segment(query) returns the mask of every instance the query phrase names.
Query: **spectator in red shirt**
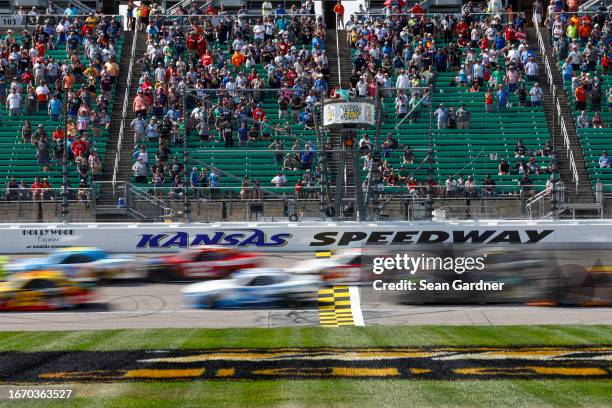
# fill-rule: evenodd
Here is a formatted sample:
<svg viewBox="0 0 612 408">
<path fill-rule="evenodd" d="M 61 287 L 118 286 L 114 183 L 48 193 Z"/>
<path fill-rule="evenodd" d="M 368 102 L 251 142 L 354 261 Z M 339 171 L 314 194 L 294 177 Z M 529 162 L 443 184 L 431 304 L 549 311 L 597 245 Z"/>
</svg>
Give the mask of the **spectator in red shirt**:
<svg viewBox="0 0 612 408">
<path fill-rule="evenodd" d="M 420 5 L 419 3 L 415 4 L 410 10 L 410 14 L 412 14 L 419 15 L 424 14 L 424 10 Z"/>
<path fill-rule="evenodd" d="M 516 40 L 516 32 L 514 28 L 510 25 L 508 25 L 505 31 L 505 38 L 507 42 L 513 41 Z"/>
<path fill-rule="evenodd" d="M 65 133 L 61 127 L 62 126 L 57 126 L 56 130 L 53 132 L 52 137 L 54 141 L 61 140 L 63 140 L 65 136 Z"/>
<path fill-rule="evenodd" d="M 35 177 L 33 184 L 32 183 L 31 188 L 32 198 L 35 202 L 37 198 L 41 200 L 43 199 L 44 193 L 44 184 L 40 181 L 39 177 Z"/>
<path fill-rule="evenodd" d="M 576 106 L 576 110 L 582 111 L 581 110 L 586 110 L 586 92 L 582 84 L 581 84 L 576 88 L 575 92 Z"/>
<path fill-rule="evenodd" d="M 578 30 L 578 33 L 583 47 L 588 41 L 591 31 L 591 25 L 584 22 L 580 26 Z"/>
<path fill-rule="evenodd" d="M 258 105 L 253 111 L 252 115 L 253 119 L 257 122 L 263 122 L 267 121 L 267 119 L 265 111 Z"/>
<path fill-rule="evenodd" d="M 213 62 L 213 57 L 208 49 L 206 52 L 201 58 L 202 65 L 206 67 L 212 64 Z"/>
<path fill-rule="evenodd" d="M 22 83 L 26 84 L 29 83 L 34 80 L 34 77 L 32 73 L 29 69 L 30 68 L 25 68 L 25 69 L 20 79 Z"/>
<path fill-rule="evenodd" d="M 75 157 L 76 158 L 77 158 L 87 153 L 89 149 L 89 142 L 84 139 L 86 138 L 82 137 L 72 143 L 71 148 L 72 151 Z"/>
<path fill-rule="evenodd" d="M 334 7 L 333 10 L 336 15 L 337 27 L 343 29 L 344 29 L 345 25 L 344 24 L 344 11 L 345 11 L 344 7 L 341 3 L 341 1 L 338 1 Z"/>
</svg>

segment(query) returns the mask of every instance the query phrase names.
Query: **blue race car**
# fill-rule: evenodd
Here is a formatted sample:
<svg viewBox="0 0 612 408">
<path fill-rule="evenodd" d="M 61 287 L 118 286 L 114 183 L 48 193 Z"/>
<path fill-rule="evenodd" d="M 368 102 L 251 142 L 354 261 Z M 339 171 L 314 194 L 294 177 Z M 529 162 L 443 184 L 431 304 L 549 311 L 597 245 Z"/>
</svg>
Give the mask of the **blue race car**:
<svg viewBox="0 0 612 408">
<path fill-rule="evenodd" d="M 143 267 L 136 257 L 128 255 L 111 255 L 99 248 L 87 247 L 61 248 L 46 257 L 22 259 L 6 265 L 5 269 L 7 274 L 22 272 L 51 269 L 63 272 L 67 277 L 75 279 L 110 279 L 120 277 L 140 277 Z"/>
</svg>

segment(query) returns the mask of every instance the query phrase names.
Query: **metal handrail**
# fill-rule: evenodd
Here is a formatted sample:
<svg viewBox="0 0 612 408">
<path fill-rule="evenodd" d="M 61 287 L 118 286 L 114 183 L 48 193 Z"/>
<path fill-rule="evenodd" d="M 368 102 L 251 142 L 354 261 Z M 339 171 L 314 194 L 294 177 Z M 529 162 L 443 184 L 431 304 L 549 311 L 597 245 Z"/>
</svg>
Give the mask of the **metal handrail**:
<svg viewBox="0 0 612 408">
<path fill-rule="evenodd" d="M 146 192 L 144 188 L 132 185 L 128 183 L 127 186 L 130 192 L 137 196 L 142 200 L 146 201 L 154 205 L 163 210 L 163 217 L 172 217 L 174 214 L 174 210 L 166 206 L 166 203 L 158 198 Z"/>
<path fill-rule="evenodd" d="M 340 52 L 339 46 L 338 25 L 338 16 L 336 16 L 335 32 L 336 38 L 336 47 L 337 61 L 338 77 L 338 81 L 339 87 L 341 90 L 342 86 L 341 67 Z"/>
<path fill-rule="evenodd" d="M 122 116 L 117 144 L 117 147 L 114 165 L 112 182 L 113 194 L 115 193 L 117 178 L 119 167 L 120 156 L 124 132 L 125 132 L 125 121 L 129 102 L 129 98 L 135 53 L 136 49 L 138 30 L 134 30 L 134 33 L 132 42 L 130 60 L 127 78 L 127 82 L 124 94 L 124 98 L 122 110 Z"/>
<path fill-rule="evenodd" d="M 569 160 L 570 168 L 576 191 L 579 189 L 579 177 L 575 160 L 571 146 L 571 144 L 564 119 L 561 113 L 561 106 L 558 93 L 555 85 L 550 62 L 546 53 L 546 49 L 536 16 L 534 14 L 533 22 L 538 40 L 540 50 L 545 66 L 550 89 L 552 93 L 554 102 L 556 106 L 558 121 L 563 139 L 564 146 L 566 150 L 566 156 Z"/>
</svg>

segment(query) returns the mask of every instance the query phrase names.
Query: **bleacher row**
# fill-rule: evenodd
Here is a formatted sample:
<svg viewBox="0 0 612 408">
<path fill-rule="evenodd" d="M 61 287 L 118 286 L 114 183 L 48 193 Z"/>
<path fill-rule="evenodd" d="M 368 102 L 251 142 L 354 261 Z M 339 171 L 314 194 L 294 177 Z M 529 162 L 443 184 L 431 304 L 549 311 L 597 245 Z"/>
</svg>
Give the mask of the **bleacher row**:
<svg viewBox="0 0 612 408">
<path fill-rule="evenodd" d="M 278 193 L 286 192 L 292 188 L 298 180 L 302 179 L 305 169 L 290 170 L 284 169 L 282 165 L 275 162 L 274 153 L 268 146 L 278 137 L 282 142 L 284 149 L 288 151 L 298 139 L 302 148 L 309 141 L 316 145 L 317 139 L 315 130 L 306 128 L 290 118 L 280 119 L 278 109 L 278 92 L 263 92 L 260 107 L 266 112 L 267 122 L 262 133 L 270 136 L 268 140 L 249 141 L 244 147 L 238 147 L 238 121 L 236 115 L 232 114 L 234 147 L 226 147 L 223 140 L 214 126 L 210 124 L 209 133 L 212 140 L 206 141 L 200 140 L 197 129 L 191 130 L 187 141 L 189 157 L 186 163 L 187 180 L 193 166 L 199 170 L 209 165 L 220 169 L 221 187 L 223 191 L 240 192 L 242 188 L 242 178 L 248 175 L 251 184 L 258 180 L 261 186 L 270 191 Z M 270 181 L 281 171 L 287 179 L 286 188 L 276 188 Z M 143 142 L 150 157 L 158 153 L 159 146 L 157 140 Z M 170 146 L 171 153 L 170 162 L 176 157 L 180 163 L 184 163 L 180 146 Z M 265 82 L 268 75 L 263 64 L 259 63 L 253 67 Z M 291 133 L 274 131 L 278 126 L 283 127 L 287 124 L 291 125 Z M 152 182 L 137 183 L 134 176 L 131 181 L 139 187 L 149 187 Z M 221 101 L 211 92 L 208 100 L 216 105 Z M 241 70 L 247 77 L 252 70 L 243 65 Z M 172 182 L 171 178 L 165 177 L 164 187 L 169 188 Z M 208 45 L 217 52 L 222 48 L 213 42 Z M 298 39 L 295 45 L 300 50 L 303 44 Z M 238 72 L 235 67 L 231 67 L 234 78 Z M 254 39 L 248 35 L 244 41 L 249 42 Z M 316 166 L 316 158 L 312 167 L 313 174 Z M 252 126 L 254 122 L 248 121 L 247 128 Z M 182 57 L 187 60 L 187 50 Z M 237 95 L 247 97 L 249 93 L 241 94 Z M 309 48 L 311 44 L 304 44 Z M 150 71 L 151 78 L 154 73 Z"/>
<path fill-rule="evenodd" d="M 522 176 L 515 171 L 519 160 L 528 163 L 530 157 L 515 157 L 515 148 L 518 141 L 522 140 L 526 147 L 532 150 L 542 150 L 550 136 L 543 107 L 524 107 L 520 105 L 518 96 L 509 93 L 509 108 L 504 112 L 485 112 L 484 91 L 470 93 L 465 88 L 452 85 L 455 81 L 456 72 L 438 72 L 432 102 L 432 110 L 435 111 L 442 102 L 447 110 L 452 107 L 456 110 L 463 104 L 471 114 L 471 122 L 468 129 L 437 129 L 434 116 L 432 134 L 434 157 L 434 180 L 442 187 L 450 174 L 456 179 L 460 174 L 465 179 L 471 175 L 477 185 L 481 185 L 488 175 L 499 186 L 497 191 L 507 193 L 518 193 L 521 189 L 519 183 Z M 426 109 L 421 111 L 420 115 L 413 124 L 406 120 L 396 129 L 400 120 L 395 113 L 395 96 L 385 98 L 384 104 L 387 114 L 381 132 L 382 138 L 390 132 L 400 144 L 410 146 L 415 156 L 414 164 L 402 164 L 402 149 L 393 152 L 387 159 L 400 177 L 414 176 L 418 183 L 424 184 L 429 174 L 428 165 L 421 164 L 426 157 L 430 146 L 429 129 L 429 113 Z M 530 174 L 529 177 L 537 192 L 543 189 L 551 175 L 543 171 L 542 174 Z M 503 158 L 509 165 L 514 174 L 498 175 L 498 165 Z M 536 156 L 537 165 L 544 170 L 550 165 L 550 156 Z M 361 175 L 362 181 L 366 180 L 368 171 L 364 170 Z M 534 83 L 526 81 L 528 90 Z M 396 187 L 386 189 L 394 192 Z M 487 89 L 485 84 L 481 89 Z"/>
<path fill-rule="evenodd" d="M 2 125 L 0 129 L 0 188 L 4 191 L 7 182 L 14 176 L 18 183 L 23 179 L 26 187 L 30 187 L 36 177 L 46 178 L 53 189 L 62 186 L 62 168 L 61 163 L 56 163 L 53 157 L 53 143 L 51 135 L 58 125 L 65 129 L 63 116 L 57 120 L 53 120 L 46 111 L 37 111 L 32 115 L 28 115 L 25 109 L 22 109 L 22 117 L 10 117 L 5 104 L 0 104 L 0 113 L 2 120 Z M 36 147 L 29 143 L 24 143 L 21 136 L 21 130 L 26 120 L 30 120 L 34 132 L 39 124 L 43 124 L 45 130 L 49 136 L 49 156 L 51 160 L 51 165 L 46 173 L 37 163 L 36 156 Z M 88 139 L 91 143 L 91 147 L 97 151 L 101 161 L 103 162 L 107 148 L 108 130 L 103 127 L 98 137 L 93 137 L 92 132 L 88 131 Z M 47 49 L 44 54 L 58 61 L 63 61 L 69 58 L 64 47 L 58 47 L 54 49 Z M 79 174 L 74 163 L 70 161 L 68 175 L 69 186 L 74 187 L 78 186 Z M 117 61 L 120 60 L 123 47 L 123 37 L 119 36 L 115 44 Z M 111 94 L 108 107 L 109 114 L 116 99 L 115 88 Z M 79 48 L 79 58 L 83 61 L 87 61 L 83 47 Z M 52 95 L 55 91 L 54 84 L 47 84 Z M 26 84 L 23 84 L 22 103 L 25 98 Z M 74 87 L 78 89 L 80 83 L 75 83 Z M 62 103 L 66 97 L 62 95 Z M 20 35 L 15 37 L 20 41 Z M 96 109 L 94 103 L 91 109 Z"/>
</svg>

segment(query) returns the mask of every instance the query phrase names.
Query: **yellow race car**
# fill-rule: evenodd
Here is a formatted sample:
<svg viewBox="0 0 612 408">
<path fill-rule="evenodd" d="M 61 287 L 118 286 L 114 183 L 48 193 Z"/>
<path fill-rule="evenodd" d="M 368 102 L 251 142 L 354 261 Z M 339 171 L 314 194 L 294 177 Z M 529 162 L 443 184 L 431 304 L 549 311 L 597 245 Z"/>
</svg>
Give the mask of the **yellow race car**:
<svg viewBox="0 0 612 408">
<path fill-rule="evenodd" d="M 17 273 L 10 276 L 7 281 L 0 282 L 0 311 L 34 311 L 68 309 L 94 300 L 95 291 L 91 284 L 75 281 L 68 278 L 60 271 L 36 271 Z"/>
</svg>

